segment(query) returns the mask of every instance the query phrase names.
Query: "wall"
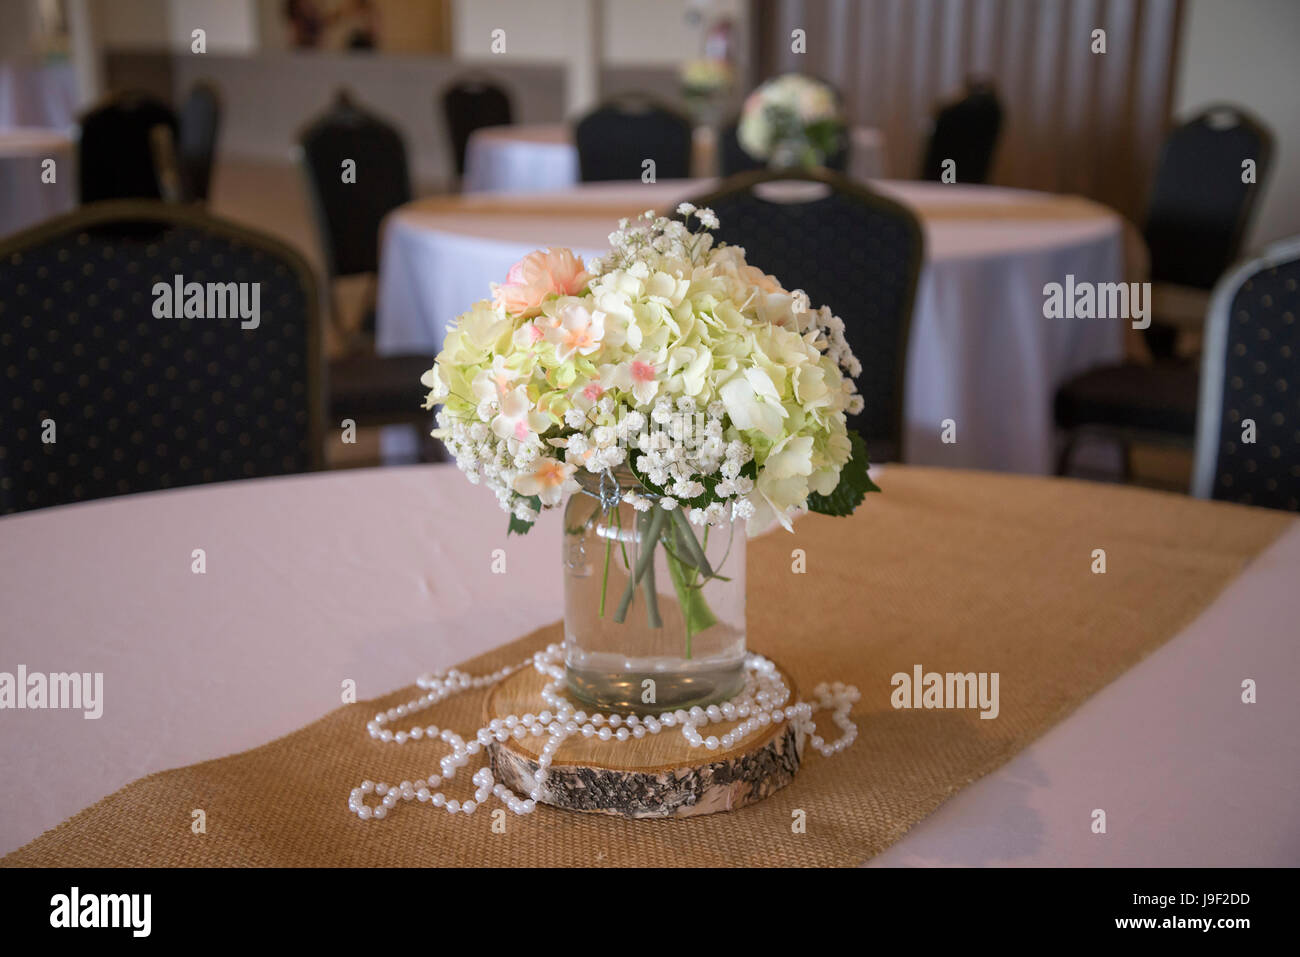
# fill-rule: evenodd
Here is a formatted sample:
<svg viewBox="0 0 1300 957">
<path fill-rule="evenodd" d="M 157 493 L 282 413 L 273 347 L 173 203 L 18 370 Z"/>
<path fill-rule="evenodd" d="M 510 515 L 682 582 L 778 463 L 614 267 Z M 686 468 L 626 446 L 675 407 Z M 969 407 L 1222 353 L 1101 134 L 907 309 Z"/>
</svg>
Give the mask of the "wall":
<svg viewBox="0 0 1300 957">
<path fill-rule="evenodd" d="M 211 52 L 252 52 L 258 48 L 258 27 L 255 0 L 113 0 L 92 0 L 96 5 L 96 25 L 106 49 L 153 49 L 167 47 L 188 51 L 191 43 L 191 30 L 199 27 L 206 31 L 207 49 Z"/>
<path fill-rule="evenodd" d="M 167 0 L 116 0 L 110 5 L 91 0 L 95 17 L 95 24 L 104 47 L 108 49 L 121 48 L 161 48 L 169 45 L 171 40 L 169 5 Z"/>
<path fill-rule="evenodd" d="M 453 54 L 463 60 L 488 61 L 504 59 L 491 51 L 492 34 L 497 28 L 506 31 L 506 56 L 512 60 L 564 64 L 567 71 L 566 115 L 573 116 L 589 108 L 602 94 L 632 88 L 654 93 L 666 100 L 679 99 L 678 68 L 683 61 L 701 55 L 703 28 L 716 19 L 728 16 L 736 24 L 736 44 L 741 76 L 748 71 L 748 0 L 602 0 L 598 5 L 586 0 L 453 0 Z M 589 36 L 601 36 L 599 64 L 588 62 Z M 599 10 L 600 24 L 592 29 L 593 10 Z"/>
<path fill-rule="evenodd" d="M 1229 4 L 1220 0 L 1187 0 L 1175 97 L 1175 117 L 1182 119 L 1213 103 L 1230 102 L 1246 107 L 1271 129 L 1275 138 L 1272 168 L 1256 211 L 1254 224 L 1246 238 L 1248 250 L 1274 240 L 1300 233 L 1300 60 L 1295 51 L 1300 35 L 1300 4 L 1292 0 L 1245 0 Z"/>
<path fill-rule="evenodd" d="M 171 0 L 170 8 L 171 41 L 175 49 L 189 49 L 192 42 L 191 31 L 199 27 L 206 31 L 206 47 L 209 53 L 252 53 L 258 49 L 257 20 L 254 0 L 223 0 L 215 3 L 210 0 Z"/>
<path fill-rule="evenodd" d="M 34 52 L 39 31 L 39 15 L 34 0 L 0 0 L 0 24 L 4 25 L 0 33 L 0 58 L 15 56 L 25 56 Z"/>
<path fill-rule="evenodd" d="M 701 28 L 690 21 L 691 11 L 703 11 L 708 19 L 726 15 L 739 23 L 744 21 L 749 7 L 745 0 L 603 0 L 604 62 L 621 65 L 676 64 L 701 54 Z M 489 46 L 492 29 L 506 29 L 508 55 L 552 62 L 563 61 L 573 48 L 574 24 L 584 22 L 589 0 L 453 0 L 454 54 L 466 58 L 492 57 Z"/>
<path fill-rule="evenodd" d="M 454 171 L 436 95 L 465 69 L 447 57 L 389 55 L 380 57 L 334 52 L 265 52 L 257 56 L 169 54 L 123 54 L 109 60 L 119 71 L 128 67 L 142 71 L 142 61 L 163 60 L 170 66 L 175 97 L 181 97 L 197 79 L 211 80 L 222 93 L 224 111 L 218 147 L 222 155 L 276 162 L 294 161 L 297 135 L 313 116 L 329 106 L 337 90 L 346 86 L 358 101 L 399 128 L 406 141 L 415 179 L 424 184 L 447 183 Z M 491 72 L 509 91 L 522 122 L 553 122 L 560 119 L 564 77 L 559 65 L 499 63 Z"/>
</svg>

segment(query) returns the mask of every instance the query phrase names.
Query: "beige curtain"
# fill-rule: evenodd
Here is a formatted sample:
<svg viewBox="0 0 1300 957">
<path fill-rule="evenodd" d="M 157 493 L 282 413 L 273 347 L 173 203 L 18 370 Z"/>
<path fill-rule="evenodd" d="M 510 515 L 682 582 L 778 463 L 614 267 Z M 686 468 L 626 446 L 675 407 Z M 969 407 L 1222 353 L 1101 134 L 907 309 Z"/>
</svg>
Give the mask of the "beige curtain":
<svg viewBox="0 0 1300 957">
<path fill-rule="evenodd" d="M 918 175 L 934 105 L 959 94 L 968 75 L 992 79 L 1004 104 L 1004 123 L 991 181 L 1005 185 L 1087 195 L 1140 220 L 1157 153 L 1168 123 L 1182 0 L 754 0 L 755 38 L 759 78 L 794 70 L 822 76 L 840 88 L 852 123 L 880 128 L 886 137 L 888 176 L 910 179 Z M 806 30 L 807 53 L 791 52 L 793 30 Z M 1105 29 L 1106 53 L 1091 53 L 1093 30 Z"/>
</svg>

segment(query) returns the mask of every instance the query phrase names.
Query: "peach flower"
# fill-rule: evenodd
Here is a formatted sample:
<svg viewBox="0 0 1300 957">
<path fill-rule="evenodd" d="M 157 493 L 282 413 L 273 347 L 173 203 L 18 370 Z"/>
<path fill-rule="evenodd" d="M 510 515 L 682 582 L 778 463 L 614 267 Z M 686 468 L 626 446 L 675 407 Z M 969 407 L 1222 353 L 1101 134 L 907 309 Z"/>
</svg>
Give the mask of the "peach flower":
<svg viewBox="0 0 1300 957">
<path fill-rule="evenodd" d="M 494 302 L 515 318 L 531 317 L 540 314 L 542 303 L 552 295 L 576 295 L 586 288 L 590 279 L 580 258 L 567 248 L 552 248 L 531 253 L 510 268 L 505 283 L 494 285 Z"/>
</svg>

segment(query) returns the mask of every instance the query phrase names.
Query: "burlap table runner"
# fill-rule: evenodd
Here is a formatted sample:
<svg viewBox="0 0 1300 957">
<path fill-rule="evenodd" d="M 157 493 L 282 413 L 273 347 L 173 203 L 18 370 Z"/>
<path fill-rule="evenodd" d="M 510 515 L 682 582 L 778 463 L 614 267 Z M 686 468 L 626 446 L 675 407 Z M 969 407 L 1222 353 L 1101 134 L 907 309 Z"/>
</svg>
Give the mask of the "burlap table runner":
<svg viewBox="0 0 1300 957">
<path fill-rule="evenodd" d="M 959 788 L 995 768 L 1188 623 L 1248 561 L 1295 519 L 1280 513 L 1088 483 L 891 466 L 880 480 L 885 489 L 849 520 L 807 516 L 792 535 L 778 531 L 750 543 L 748 620 L 751 646 L 784 662 L 805 690 L 828 678 L 855 683 L 863 694 L 854 714 L 861 733 L 852 748 L 829 760 L 811 751 L 794 783 L 765 802 L 738 811 L 685 820 L 636 821 L 542 809 L 527 818 L 508 814 L 505 833 L 491 831 L 493 800 L 471 818 L 404 802 L 384 821 L 362 822 L 347 810 L 347 792 L 366 777 L 394 781 L 435 773 L 442 748 L 435 743 L 384 745 L 371 741 L 363 727 L 376 710 L 413 697 L 414 688 L 339 709 L 301 730 L 249 752 L 145 777 L 90 807 L 2 860 L 4 865 L 517 865 L 854 865 L 885 849 Z M 927 671 L 1000 672 L 1000 715 L 981 721 L 976 711 L 892 709 L 890 676 L 918 664 Z M 471 672 L 495 669 L 561 637 L 556 625 L 465 663 Z M 479 726 L 481 691 L 451 699 L 427 714 L 433 723 L 469 731 Z M 446 788 L 451 796 L 468 796 L 473 764 Z M 206 810 L 207 834 L 191 834 L 191 810 Z M 1096 547 L 1106 549 L 1107 573 L 1091 572 Z M 792 832 L 792 810 L 806 811 L 806 833 Z M 807 574 L 792 572 L 794 548 L 805 551 Z"/>
<path fill-rule="evenodd" d="M 560 199 L 515 199 L 494 194 L 470 195 L 458 197 L 432 197 L 416 201 L 403 209 L 409 213 L 435 216 L 445 214 L 467 214 L 513 218 L 538 217 L 548 219 L 608 219 L 611 230 L 619 218 L 636 216 L 650 207 L 629 200 L 567 201 Z M 1069 221 L 1108 219 L 1119 215 L 1106 207 L 1078 196 L 1039 194 L 1012 202 L 987 201 L 956 203 L 950 201 L 900 200 L 925 221 L 952 220 L 1005 222 L 1028 221 Z M 673 213 L 671 207 L 659 211 L 666 215 Z"/>
</svg>

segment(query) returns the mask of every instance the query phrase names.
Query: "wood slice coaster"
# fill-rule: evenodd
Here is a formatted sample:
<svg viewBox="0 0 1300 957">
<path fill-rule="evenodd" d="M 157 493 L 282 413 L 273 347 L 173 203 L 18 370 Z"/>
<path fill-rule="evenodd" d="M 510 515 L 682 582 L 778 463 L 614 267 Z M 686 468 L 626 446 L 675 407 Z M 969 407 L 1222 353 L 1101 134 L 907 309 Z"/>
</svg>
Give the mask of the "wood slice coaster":
<svg viewBox="0 0 1300 957">
<path fill-rule="evenodd" d="M 806 735 L 787 721 L 775 722 L 728 750 L 713 750 L 690 746 L 677 727 L 620 742 L 571 735 L 554 755 L 539 802 L 564 809 L 641 818 L 686 817 L 731 810 L 760 801 L 791 782 L 800 765 Z M 547 738 L 530 736 L 492 743 L 488 747 L 494 777 L 515 792 L 527 796 L 535 786 L 537 759 Z M 487 720 L 542 711 L 546 707 L 540 695 L 548 680 L 533 667 L 525 667 L 498 682 L 488 694 L 484 710 Z M 720 722 L 700 731 L 706 735 L 725 735 L 737 722 Z M 791 677 L 777 666 L 794 702 L 799 700 Z M 590 707 L 574 701 L 574 707 L 590 711 Z"/>
</svg>

